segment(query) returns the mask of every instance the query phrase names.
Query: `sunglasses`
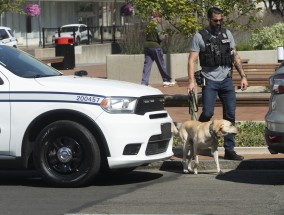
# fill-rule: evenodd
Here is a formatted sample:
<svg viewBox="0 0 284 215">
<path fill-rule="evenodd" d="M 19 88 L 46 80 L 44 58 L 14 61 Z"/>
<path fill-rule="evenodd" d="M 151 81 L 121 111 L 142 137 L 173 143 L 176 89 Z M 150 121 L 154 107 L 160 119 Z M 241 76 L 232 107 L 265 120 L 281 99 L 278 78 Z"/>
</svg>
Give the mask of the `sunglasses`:
<svg viewBox="0 0 284 215">
<path fill-rule="evenodd" d="M 216 23 L 219 22 L 221 23 L 223 20 L 224 19 L 211 19 L 212 21 Z"/>
</svg>

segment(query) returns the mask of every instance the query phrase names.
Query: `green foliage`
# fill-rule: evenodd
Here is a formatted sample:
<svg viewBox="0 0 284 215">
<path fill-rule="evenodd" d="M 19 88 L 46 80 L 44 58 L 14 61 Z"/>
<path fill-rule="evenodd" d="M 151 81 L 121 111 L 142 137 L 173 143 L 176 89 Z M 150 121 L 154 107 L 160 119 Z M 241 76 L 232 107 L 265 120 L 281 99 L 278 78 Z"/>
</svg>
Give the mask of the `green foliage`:
<svg viewBox="0 0 284 215">
<path fill-rule="evenodd" d="M 125 26 L 123 32 L 123 38 L 120 43 L 120 45 L 123 54 L 140 54 L 144 53 L 144 47 L 145 35 L 143 30 L 144 28 L 141 24 L 135 23 L 137 24 L 129 25 Z"/>
<path fill-rule="evenodd" d="M 235 142 L 237 147 L 253 147 L 266 146 L 264 136 L 265 124 L 261 122 L 248 121 L 243 123 L 239 122 L 235 124 L 238 129 L 238 133 L 235 137 Z M 223 146 L 223 141 L 221 138 L 218 145 Z"/>
<path fill-rule="evenodd" d="M 141 23 L 136 23 L 134 24 L 125 26 L 123 32 L 123 37 L 121 41 L 120 40 L 120 45 L 123 54 L 143 54 L 144 52 L 144 48 L 145 34 L 147 31 L 147 25 L 146 27 Z M 168 54 L 173 53 L 188 53 L 190 50 L 190 45 L 191 39 L 180 34 L 168 34 L 168 36 L 162 43 L 162 47 L 164 51 L 164 53 Z M 156 28 L 156 23 L 155 26 Z M 149 31 L 149 26 L 148 29 Z M 164 32 L 167 33 L 169 32 Z"/>
<path fill-rule="evenodd" d="M 239 132 L 235 137 L 236 148 L 237 147 L 255 147 L 266 146 L 264 135 L 265 125 L 264 123 L 260 122 L 246 121 L 248 122 L 240 122 L 236 123 L 236 127 L 237 127 Z M 173 145 L 176 146 L 181 144 L 181 140 L 180 137 L 175 136 Z M 219 146 L 222 147 L 224 142 L 223 138 L 222 137 L 219 141 Z"/>
<path fill-rule="evenodd" d="M 248 44 L 240 44 L 236 46 L 236 49 L 239 51 L 249 51 L 254 50 L 254 47 L 252 45 Z"/>
<path fill-rule="evenodd" d="M 22 10 L 23 4 L 27 1 L 23 0 L 1 0 L 0 3 L 0 15 L 4 12 L 11 12 L 23 14 L 25 13 L 23 9 Z"/>
<path fill-rule="evenodd" d="M 180 34 L 174 34 L 176 35 L 171 35 L 162 43 L 164 52 L 165 53 L 169 54 L 174 53 L 188 53 L 190 52 L 190 48 L 191 38 L 185 37 Z"/>
<path fill-rule="evenodd" d="M 284 23 L 283 23 L 280 22 L 275 24 L 270 27 L 265 27 L 262 29 L 252 33 L 251 40 L 251 44 L 255 49 L 262 50 L 276 49 L 278 45 L 279 46 L 283 46 L 284 44 Z"/>
<path fill-rule="evenodd" d="M 207 25 L 206 17 L 208 8 L 218 5 L 222 9 L 224 13 L 224 22 L 225 26 L 234 29 L 249 29 L 252 24 L 259 20 L 256 15 L 260 8 L 257 8 L 256 3 L 261 2 L 261 0 L 255 0 L 249 1 L 253 3 L 246 3 L 242 0 L 213 0 L 209 1 L 191 0 L 192 1 L 186 0 L 154 0 L 134 0 L 133 2 L 134 4 L 136 15 L 146 22 L 150 22 L 150 16 L 151 12 L 155 11 L 160 13 L 170 24 L 172 26 L 171 30 L 174 32 L 180 33 L 187 36 L 191 36 L 197 31 Z M 237 21 L 242 17 L 247 17 L 246 21 L 241 24 Z"/>
</svg>

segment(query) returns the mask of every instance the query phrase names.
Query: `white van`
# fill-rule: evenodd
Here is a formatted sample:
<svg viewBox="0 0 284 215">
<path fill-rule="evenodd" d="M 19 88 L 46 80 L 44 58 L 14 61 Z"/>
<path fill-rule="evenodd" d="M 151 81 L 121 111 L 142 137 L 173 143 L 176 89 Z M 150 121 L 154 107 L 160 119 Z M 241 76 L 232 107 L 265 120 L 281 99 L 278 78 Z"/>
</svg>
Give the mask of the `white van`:
<svg viewBox="0 0 284 215">
<path fill-rule="evenodd" d="M 16 38 L 14 36 L 12 30 L 8 27 L 6 27 L 0 26 L 0 44 L 11 46 L 17 48 L 18 43 Z"/>
</svg>

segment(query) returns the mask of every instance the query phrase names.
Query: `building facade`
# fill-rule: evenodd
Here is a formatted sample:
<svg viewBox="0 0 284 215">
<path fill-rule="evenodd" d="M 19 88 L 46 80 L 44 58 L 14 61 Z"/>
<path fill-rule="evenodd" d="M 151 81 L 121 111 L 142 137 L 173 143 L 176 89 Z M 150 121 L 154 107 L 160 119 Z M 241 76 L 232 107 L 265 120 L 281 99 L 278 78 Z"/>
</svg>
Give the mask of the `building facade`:
<svg viewBox="0 0 284 215">
<path fill-rule="evenodd" d="M 52 35 L 57 28 L 63 25 L 68 24 L 82 23 L 94 28 L 102 26 L 114 26 L 112 25 L 120 26 L 125 24 L 125 17 L 121 16 L 120 10 L 122 6 L 126 4 L 127 0 L 82 0 L 78 1 L 72 0 L 38 0 L 36 1 L 27 1 L 26 4 L 31 3 L 38 4 L 41 9 L 41 13 L 39 16 L 31 18 L 30 27 L 31 31 L 27 31 L 27 27 L 28 23 L 26 15 L 11 13 L 2 14 L 1 19 L 1 26 L 7 26 L 13 29 L 15 35 L 18 39 L 19 45 L 36 44 L 41 45 L 42 35 L 42 27 L 47 29 L 44 40 L 49 41 Z"/>
</svg>

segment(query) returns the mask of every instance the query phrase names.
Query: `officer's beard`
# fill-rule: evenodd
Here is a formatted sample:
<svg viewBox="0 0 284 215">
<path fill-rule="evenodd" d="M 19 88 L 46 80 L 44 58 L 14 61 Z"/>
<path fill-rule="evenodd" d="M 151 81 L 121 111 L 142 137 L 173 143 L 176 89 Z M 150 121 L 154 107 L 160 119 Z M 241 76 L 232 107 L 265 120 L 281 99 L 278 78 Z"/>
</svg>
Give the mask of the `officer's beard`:
<svg viewBox="0 0 284 215">
<path fill-rule="evenodd" d="M 212 31 L 212 32 L 214 35 L 218 35 L 219 34 L 221 29 L 221 25 L 212 25 L 210 26 Z"/>
</svg>

